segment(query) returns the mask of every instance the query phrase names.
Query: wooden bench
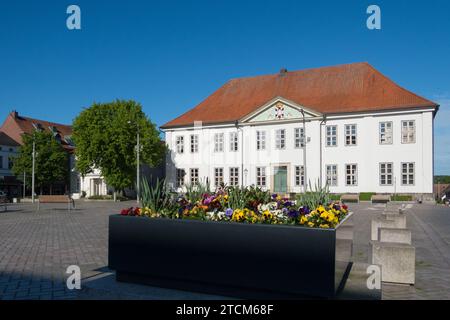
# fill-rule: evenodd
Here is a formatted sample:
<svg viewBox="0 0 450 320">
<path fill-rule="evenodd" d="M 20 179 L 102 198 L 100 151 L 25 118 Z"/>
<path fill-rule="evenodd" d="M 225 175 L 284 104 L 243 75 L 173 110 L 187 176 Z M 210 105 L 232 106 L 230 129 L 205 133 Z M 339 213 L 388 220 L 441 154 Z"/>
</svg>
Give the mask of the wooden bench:
<svg viewBox="0 0 450 320">
<path fill-rule="evenodd" d="M 71 207 L 75 208 L 75 203 L 73 199 L 70 196 L 66 195 L 40 195 L 38 201 L 38 211 L 40 208 L 40 204 L 47 203 L 67 203 L 68 205 L 68 209 L 70 212 L 71 208 Z"/>
<path fill-rule="evenodd" d="M 371 199 L 372 203 L 387 203 L 391 201 L 390 195 L 376 194 L 374 195 L 372 195 Z"/>
<path fill-rule="evenodd" d="M 340 199 L 342 203 L 343 202 L 354 202 L 359 203 L 359 194 L 343 194 Z"/>
</svg>

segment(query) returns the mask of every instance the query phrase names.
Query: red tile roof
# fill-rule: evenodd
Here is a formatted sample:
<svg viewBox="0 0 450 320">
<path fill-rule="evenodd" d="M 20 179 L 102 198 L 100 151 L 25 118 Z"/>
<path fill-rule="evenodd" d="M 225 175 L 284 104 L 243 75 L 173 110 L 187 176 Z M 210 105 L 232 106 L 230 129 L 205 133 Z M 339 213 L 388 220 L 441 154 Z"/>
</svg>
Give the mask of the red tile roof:
<svg viewBox="0 0 450 320">
<path fill-rule="evenodd" d="M 0 145 L 12 147 L 16 147 L 20 145 L 19 144 L 9 136 L 5 133 L 1 131 L 0 132 Z"/>
<path fill-rule="evenodd" d="M 55 134 L 57 133 L 61 138 L 61 144 L 67 151 L 71 152 L 76 148 L 70 144 L 70 137 L 72 134 L 72 128 L 70 125 L 66 125 L 47 121 L 43 120 L 26 117 L 19 115 L 16 111 L 12 111 L 8 116 L 1 128 L 2 132 L 3 131 L 20 144 L 22 144 L 22 133 L 30 134 L 36 129 L 35 125 L 48 132 L 52 132 L 51 128 L 55 129 Z"/>
<path fill-rule="evenodd" d="M 232 122 L 243 118 L 274 98 L 279 97 L 285 98 L 305 107 L 325 114 L 329 114 L 425 107 L 438 107 L 436 103 L 421 97 L 401 87 L 386 77 L 367 63 L 355 63 L 350 64 L 288 72 L 281 72 L 277 74 L 235 79 L 229 81 L 198 105 L 192 109 L 162 126 L 162 128 L 192 125 L 194 121 L 201 121 L 205 124 Z"/>
</svg>

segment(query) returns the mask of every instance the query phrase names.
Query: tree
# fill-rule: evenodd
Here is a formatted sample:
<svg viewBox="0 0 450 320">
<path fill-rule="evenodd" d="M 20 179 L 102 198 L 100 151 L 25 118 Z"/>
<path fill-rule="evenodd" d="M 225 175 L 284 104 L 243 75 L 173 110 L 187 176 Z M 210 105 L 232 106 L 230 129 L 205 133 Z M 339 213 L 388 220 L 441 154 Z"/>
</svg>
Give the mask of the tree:
<svg viewBox="0 0 450 320">
<path fill-rule="evenodd" d="M 111 186 L 116 190 L 121 191 L 128 187 L 133 186 L 136 180 L 136 171 L 137 159 L 136 155 L 137 133 L 139 129 L 141 150 L 140 155 L 141 164 L 145 164 L 154 167 L 161 163 L 166 151 L 166 147 L 159 137 L 159 133 L 155 125 L 145 115 L 140 104 L 131 100 L 117 100 L 110 103 L 95 103 L 90 107 L 82 111 L 73 122 L 73 137 L 76 147 L 76 167 L 83 176 L 95 168 L 100 170 L 107 184 Z"/>
<path fill-rule="evenodd" d="M 67 182 L 69 170 L 68 159 L 68 154 L 56 140 L 52 133 L 44 131 L 34 131 L 33 134 L 25 134 L 22 136 L 23 144 L 19 149 L 18 156 L 13 161 L 13 173 L 20 179 L 25 171 L 28 178 L 25 182 L 27 186 L 31 186 L 32 166 L 32 162 L 33 140 L 35 143 L 35 149 L 36 153 L 35 164 L 35 186 L 41 190 L 45 186 L 51 186 L 53 183 L 62 181 Z"/>
</svg>

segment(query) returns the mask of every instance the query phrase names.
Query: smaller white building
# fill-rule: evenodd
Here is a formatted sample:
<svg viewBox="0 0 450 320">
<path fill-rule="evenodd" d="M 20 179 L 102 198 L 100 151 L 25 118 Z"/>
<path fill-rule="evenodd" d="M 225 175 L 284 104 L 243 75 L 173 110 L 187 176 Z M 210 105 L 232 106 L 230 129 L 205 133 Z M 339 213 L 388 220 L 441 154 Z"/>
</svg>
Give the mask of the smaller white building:
<svg viewBox="0 0 450 320">
<path fill-rule="evenodd" d="M 9 196 L 14 197 L 19 196 L 22 191 L 20 187 L 21 185 L 20 181 L 17 180 L 12 172 L 13 160 L 17 155 L 19 144 L 10 137 L 5 133 L 0 131 L 0 190 L 5 191 Z"/>
</svg>

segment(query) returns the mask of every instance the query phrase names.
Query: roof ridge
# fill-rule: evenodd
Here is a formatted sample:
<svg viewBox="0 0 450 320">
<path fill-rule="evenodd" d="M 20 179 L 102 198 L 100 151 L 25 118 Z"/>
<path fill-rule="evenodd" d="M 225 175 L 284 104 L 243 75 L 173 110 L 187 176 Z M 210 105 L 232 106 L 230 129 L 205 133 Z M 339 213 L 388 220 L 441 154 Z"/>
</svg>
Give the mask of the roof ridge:
<svg viewBox="0 0 450 320">
<path fill-rule="evenodd" d="M 289 71 L 288 69 L 287 74 L 309 71 L 314 70 L 329 69 L 347 66 L 356 65 L 366 65 L 370 67 L 375 70 L 377 70 L 367 62 L 365 61 L 361 61 L 363 62 L 344 63 L 330 66 L 324 66 L 308 68 Z M 280 74 L 278 73 L 273 73 L 271 74 L 264 74 L 252 76 L 237 77 L 229 79 L 226 83 L 237 80 L 251 79 L 255 78 L 264 77 L 276 76 Z"/>
<path fill-rule="evenodd" d="M 50 124 L 56 125 L 58 126 L 73 127 L 70 125 L 64 124 L 50 121 L 34 118 L 19 115 L 19 119 L 20 118 L 30 121 L 39 122 L 44 122 Z"/>
</svg>

